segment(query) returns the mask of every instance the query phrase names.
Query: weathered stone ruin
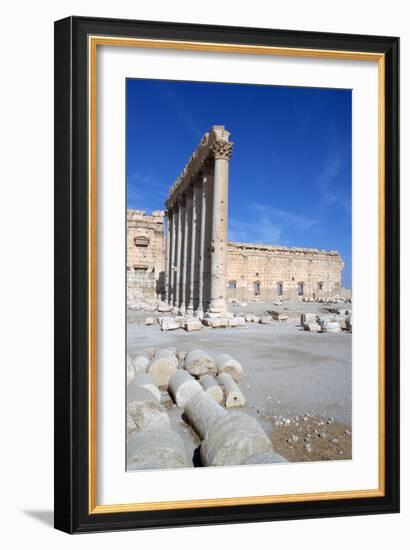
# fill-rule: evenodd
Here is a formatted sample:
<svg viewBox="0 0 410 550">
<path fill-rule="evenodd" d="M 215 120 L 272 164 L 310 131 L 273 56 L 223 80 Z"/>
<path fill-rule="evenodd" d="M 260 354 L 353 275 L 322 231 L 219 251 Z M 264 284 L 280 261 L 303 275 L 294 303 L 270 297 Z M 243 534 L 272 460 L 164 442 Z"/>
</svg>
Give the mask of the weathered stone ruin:
<svg viewBox="0 0 410 550">
<path fill-rule="evenodd" d="M 243 373 L 243 366 L 231 356 L 224 354 L 213 358 L 206 350 L 177 351 L 173 347 L 152 352 L 145 350 L 132 361 L 129 357 L 127 374 L 136 362 L 141 368 L 141 362 L 136 360 L 140 357 L 150 357 L 145 371 L 134 374 L 128 386 L 127 397 L 127 450 L 128 470 L 191 467 L 195 465 L 216 466 L 287 462 L 284 458 L 274 452 L 272 442 L 256 419 L 243 411 L 245 397 L 238 385 Z M 170 421 L 164 401 L 170 397 L 183 414 L 180 423 L 190 426 L 200 444 L 200 464 L 196 463 L 184 443 L 184 439 Z M 156 379 L 160 384 L 148 373 L 154 364 L 156 368 Z M 174 373 L 169 376 L 171 363 Z"/>
<path fill-rule="evenodd" d="M 341 275 L 344 264 L 339 252 L 307 248 L 294 248 L 265 244 L 227 242 L 229 167 L 233 146 L 229 133 L 224 126 L 214 126 L 203 137 L 184 169 L 171 188 L 166 203 L 166 212 L 154 211 L 150 216 L 139 210 L 127 210 L 127 279 L 129 304 L 143 304 L 146 308 L 162 299 L 161 312 L 170 308 L 183 314 L 211 319 L 227 317 L 227 301 L 315 300 L 320 301 L 337 296 L 350 296 L 349 292 L 341 287 Z M 192 324 L 192 330 L 198 330 L 198 325 Z"/>
</svg>

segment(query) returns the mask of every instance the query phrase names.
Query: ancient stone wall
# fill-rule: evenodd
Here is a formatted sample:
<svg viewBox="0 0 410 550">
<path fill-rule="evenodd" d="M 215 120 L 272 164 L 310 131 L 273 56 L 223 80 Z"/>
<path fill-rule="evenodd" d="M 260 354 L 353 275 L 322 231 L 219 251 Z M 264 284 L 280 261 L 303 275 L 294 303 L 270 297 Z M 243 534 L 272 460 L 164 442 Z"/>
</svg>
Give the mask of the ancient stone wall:
<svg viewBox="0 0 410 550">
<path fill-rule="evenodd" d="M 151 215 L 147 215 L 144 210 L 135 210 L 127 209 L 127 301 L 132 302 L 141 302 L 152 303 L 163 297 L 164 289 L 165 249 L 164 230 L 164 211 L 153 211 Z"/>
<path fill-rule="evenodd" d="M 316 249 L 294 248 L 246 243 L 228 243 L 227 258 L 227 276 L 228 298 L 236 298 L 242 300 L 249 300 L 259 296 L 261 300 L 273 300 L 281 296 L 285 299 L 295 300 L 298 296 L 308 298 L 318 298 L 341 293 L 341 275 L 344 263 L 338 251 L 327 251 Z"/>
</svg>

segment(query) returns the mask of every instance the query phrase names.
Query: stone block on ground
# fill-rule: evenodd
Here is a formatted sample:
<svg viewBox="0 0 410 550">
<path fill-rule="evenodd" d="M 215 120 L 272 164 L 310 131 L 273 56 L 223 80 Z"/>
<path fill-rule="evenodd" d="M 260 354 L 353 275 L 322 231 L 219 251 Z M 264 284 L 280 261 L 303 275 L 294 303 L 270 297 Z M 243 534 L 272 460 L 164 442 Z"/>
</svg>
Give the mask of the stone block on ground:
<svg viewBox="0 0 410 550">
<path fill-rule="evenodd" d="M 202 323 L 206 326 L 212 328 L 225 328 L 229 326 L 229 319 L 227 318 L 203 318 Z"/>
<path fill-rule="evenodd" d="M 162 302 L 158 304 L 157 311 L 160 312 L 169 312 L 171 311 L 171 307 L 169 304 Z"/>
<path fill-rule="evenodd" d="M 171 377 L 169 381 L 168 390 L 174 401 L 179 408 L 184 408 L 186 404 L 194 395 L 203 391 L 202 387 L 197 380 L 190 375 L 185 369 L 178 369 Z"/>
<path fill-rule="evenodd" d="M 245 327 L 246 325 L 245 318 L 241 316 L 237 316 L 232 318 L 228 320 L 229 327 Z"/>
<path fill-rule="evenodd" d="M 135 370 L 133 364 L 127 358 L 127 387 L 131 383 L 135 376 Z"/>
<path fill-rule="evenodd" d="M 160 401 L 160 392 L 151 375 L 147 373 L 138 373 L 134 378 L 132 382 L 132 387 L 137 386 L 142 387 L 151 392 L 158 401 Z"/>
<path fill-rule="evenodd" d="M 180 323 L 176 318 L 172 317 L 168 318 L 161 318 L 160 325 L 162 331 L 175 330 L 180 328 Z"/>
<path fill-rule="evenodd" d="M 255 314 L 251 313 L 250 314 L 246 314 L 245 319 L 246 322 L 255 322 L 255 323 L 259 322 L 260 317 Z"/>
<path fill-rule="evenodd" d="M 167 387 L 168 385 L 169 379 L 172 375 L 176 371 L 178 363 L 176 357 L 172 355 L 165 350 L 161 350 L 163 351 L 158 352 L 155 356 L 151 361 L 148 367 L 148 372 L 154 380 L 155 384 L 159 387 Z"/>
<path fill-rule="evenodd" d="M 142 352 L 142 353 L 136 356 L 133 361 L 133 365 L 136 373 L 143 373 L 147 372 L 148 366 L 150 362 L 152 359 L 149 353 L 145 352 Z"/>
<path fill-rule="evenodd" d="M 218 403 L 222 404 L 224 400 L 224 394 L 221 386 L 217 383 L 215 378 L 208 374 L 206 374 L 200 377 L 200 383 L 205 393 Z"/>
<path fill-rule="evenodd" d="M 176 468 L 193 467 L 192 462 L 187 460 L 184 444 L 180 436 L 176 431 L 168 430 L 146 430 L 138 433 L 128 441 L 127 454 L 128 470 L 149 469 L 167 469 Z"/>
<path fill-rule="evenodd" d="M 205 374 L 215 375 L 217 371 L 215 363 L 211 356 L 203 350 L 197 349 L 191 351 L 187 353 L 184 363 L 184 367 L 192 376 L 199 377 Z"/>
<path fill-rule="evenodd" d="M 341 328 L 339 323 L 335 321 L 332 321 L 328 322 L 322 322 L 321 327 L 321 332 L 326 333 L 339 333 L 341 332 Z"/>
<path fill-rule="evenodd" d="M 186 404 L 184 408 L 184 417 L 196 432 L 202 440 L 203 440 L 212 423 L 222 416 L 227 416 L 229 412 L 219 404 L 205 391 L 193 396 Z"/>
<path fill-rule="evenodd" d="M 321 325 L 318 323 L 314 321 L 315 322 L 304 322 L 303 325 L 305 331 L 318 332 L 322 331 L 321 330 Z"/>
<path fill-rule="evenodd" d="M 288 320 L 289 316 L 287 314 L 277 311 L 272 311 L 272 319 L 280 322 L 284 322 Z"/>
<path fill-rule="evenodd" d="M 128 405 L 134 402 L 141 401 L 147 401 L 156 403 L 160 403 L 159 402 L 158 398 L 151 392 L 145 388 L 141 386 L 137 385 L 132 385 L 132 382 L 127 389 L 127 405 Z"/>
<path fill-rule="evenodd" d="M 155 318 L 153 317 L 146 317 L 145 321 L 145 325 L 153 325 L 155 322 Z"/>
<path fill-rule="evenodd" d="M 271 324 L 273 320 L 271 316 L 262 316 L 261 318 L 260 316 L 259 323 L 262 324 Z"/>
<path fill-rule="evenodd" d="M 236 360 L 228 354 L 220 354 L 215 358 L 215 362 L 218 374 L 226 373 L 232 376 L 233 380 L 237 383 L 241 381 L 243 374 L 243 369 L 241 364 Z"/>
<path fill-rule="evenodd" d="M 138 432 L 146 430 L 171 430 L 171 424 L 167 413 L 159 403 L 148 401 L 134 401 L 127 406 L 127 437 L 129 438 L 134 436 Z"/>
<path fill-rule="evenodd" d="M 184 325 L 183 327 L 187 332 L 201 330 L 202 326 L 201 320 L 194 318 L 184 322 Z"/>
<path fill-rule="evenodd" d="M 305 312 L 306 313 L 302 313 L 300 317 L 300 324 L 303 325 L 306 323 L 316 322 L 316 315 L 315 313 Z"/>
<path fill-rule="evenodd" d="M 235 381 L 233 379 L 231 375 L 224 372 L 217 375 L 216 381 L 220 384 L 224 391 L 225 401 L 225 406 L 228 408 L 245 406 L 245 398 Z"/>
<path fill-rule="evenodd" d="M 273 451 L 271 442 L 256 419 L 246 414 L 238 414 L 228 413 L 228 416 L 221 416 L 212 422 L 206 433 L 200 449 L 201 458 L 204 465 L 211 466 L 240 465 L 254 455 Z"/>
<path fill-rule="evenodd" d="M 272 464 L 275 463 L 289 463 L 286 459 L 280 455 L 272 451 L 271 452 L 267 452 L 257 453 L 246 458 L 241 464 L 244 465 Z"/>
</svg>

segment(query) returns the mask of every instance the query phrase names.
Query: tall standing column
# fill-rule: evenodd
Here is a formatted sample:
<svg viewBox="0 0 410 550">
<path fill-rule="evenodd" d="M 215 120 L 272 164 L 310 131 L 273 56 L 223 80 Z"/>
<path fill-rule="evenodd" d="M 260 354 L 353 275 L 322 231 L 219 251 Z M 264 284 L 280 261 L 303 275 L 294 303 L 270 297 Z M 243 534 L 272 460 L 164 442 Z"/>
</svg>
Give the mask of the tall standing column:
<svg viewBox="0 0 410 550">
<path fill-rule="evenodd" d="M 164 278 L 164 282 L 165 302 L 169 304 L 169 277 L 170 255 L 170 214 L 168 210 L 164 219 L 166 226 L 166 230 L 165 228 L 166 233 L 165 254 L 165 263 Z"/>
<path fill-rule="evenodd" d="M 176 270 L 176 277 L 175 281 L 176 291 L 176 295 L 175 306 L 179 309 L 181 302 L 181 269 L 182 251 L 183 223 L 185 211 L 185 205 L 182 197 L 178 202 L 178 219 L 177 242 L 177 247 Z"/>
<path fill-rule="evenodd" d="M 200 189 L 201 189 L 200 226 L 199 258 L 198 289 L 198 301 L 197 314 L 200 318 L 203 314 L 204 308 L 203 300 L 204 296 L 204 278 L 205 256 L 206 227 L 207 205 L 208 182 L 209 178 L 209 170 L 203 173 Z"/>
<path fill-rule="evenodd" d="M 187 293 L 188 297 L 187 304 L 187 313 L 192 315 L 194 311 L 194 287 L 195 265 L 195 250 L 196 228 L 197 218 L 196 203 L 195 182 L 194 182 L 190 191 L 190 206 L 189 226 L 188 230 L 190 234 L 189 267 L 189 284 Z"/>
<path fill-rule="evenodd" d="M 192 208 L 192 200 L 189 195 L 189 190 L 185 196 L 184 206 L 183 227 L 183 247 L 181 257 L 181 286 L 180 309 L 181 313 L 186 313 L 186 307 L 187 277 L 188 267 L 188 259 L 187 255 L 188 251 L 189 217 L 189 213 Z"/>
<path fill-rule="evenodd" d="M 197 314 L 198 306 L 198 300 L 199 292 L 198 288 L 199 284 L 200 256 L 201 219 L 202 184 L 203 173 L 194 181 L 194 216 L 195 214 L 194 225 L 192 231 L 194 241 L 193 260 L 193 266 L 191 266 L 192 284 L 192 297 L 193 309 L 196 315 Z"/>
<path fill-rule="evenodd" d="M 228 178 L 229 162 L 232 152 L 232 142 L 221 139 L 216 141 L 212 149 L 212 153 L 215 160 L 213 192 L 211 240 L 211 298 L 207 314 L 211 317 L 223 316 L 227 312 L 226 295 L 226 253 L 227 231 L 228 205 Z"/>
<path fill-rule="evenodd" d="M 176 246 L 177 224 L 177 214 L 178 216 L 177 206 L 172 208 L 172 215 L 171 238 L 171 252 L 170 271 L 169 275 L 170 283 L 170 291 L 169 289 L 170 303 L 171 305 L 175 305 L 176 293 L 175 278 L 176 272 L 175 268 L 176 262 Z"/>
</svg>

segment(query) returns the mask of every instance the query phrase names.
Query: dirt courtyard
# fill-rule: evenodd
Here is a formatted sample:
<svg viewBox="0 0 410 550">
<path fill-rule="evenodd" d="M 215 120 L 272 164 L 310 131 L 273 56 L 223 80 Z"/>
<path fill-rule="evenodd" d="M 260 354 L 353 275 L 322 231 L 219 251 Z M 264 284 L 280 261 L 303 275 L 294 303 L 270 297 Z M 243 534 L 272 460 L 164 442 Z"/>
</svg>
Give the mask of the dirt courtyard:
<svg viewBox="0 0 410 550">
<path fill-rule="evenodd" d="M 204 349 L 213 357 L 221 353 L 228 353 L 242 364 L 244 374 L 240 387 L 246 399 L 245 412 L 257 417 L 267 434 L 273 441 L 275 451 L 291 461 L 343 459 L 351 458 L 351 392 L 352 388 L 351 363 L 351 333 L 344 331 L 339 334 L 327 334 L 304 331 L 295 317 L 290 316 L 288 322 L 267 324 L 248 323 L 246 327 L 213 329 L 204 327 L 198 332 L 187 332 L 180 330 L 161 332 L 158 323 L 148 327 L 140 324 L 143 318 L 151 313 L 129 312 L 127 328 L 128 353 L 133 357 L 148 347 L 162 348 L 175 347 L 180 350 Z M 180 432 L 189 450 L 193 452 L 198 443 L 191 429 L 181 418 L 181 411 L 170 403 L 165 402 L 175 429 Z M 322 304 L 287 304 L 280 306 L 272 306 L 271 309 L 286 311 L 319 311 Z M 259 315 L 270 308 L 269 304 L 253 303 L 246 306 L 230 305 L 230 310 L 236 313 L 251 311 Z"/>
</svg>

